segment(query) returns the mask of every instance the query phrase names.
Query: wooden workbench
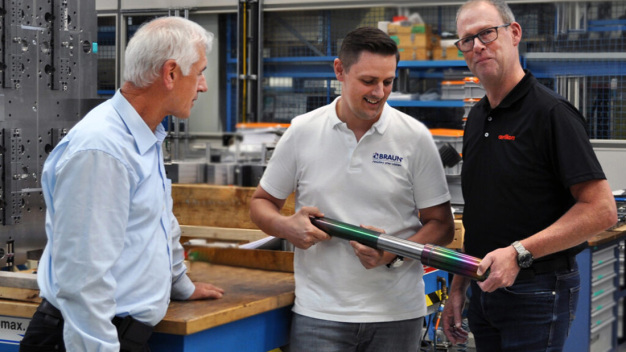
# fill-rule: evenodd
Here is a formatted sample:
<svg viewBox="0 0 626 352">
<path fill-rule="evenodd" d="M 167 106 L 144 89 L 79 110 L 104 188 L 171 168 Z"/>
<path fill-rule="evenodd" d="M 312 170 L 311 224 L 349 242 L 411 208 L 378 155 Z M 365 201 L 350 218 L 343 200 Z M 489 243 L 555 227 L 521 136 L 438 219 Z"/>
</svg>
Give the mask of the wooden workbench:
<svg viewBox="0 0 626 352">
<path fill-rule="evenodd" d="M 192 262 L 189 274 L 193 281 L 202 281 L 211 283 L 223 288 L 226 292 L 221 299 L 193 301 L 172 301 L 165 317 L 155 328 L 155 332 L 150 341 L 152 352 L 169 351 L 199 351 L 218 350 L 222 352 L 231 351 L 254 351 L 265 352 L 281 346 L 287 343 L 290 319 L 290 310 L 294 300 L 294 282 L 293 273 L 214 264 L 202 262 Z M 0 315 L 15 317 L 32 318 L 38 303 L 0 300 Z M 0 344 L 0 351 L 4 351 L 4 347 Z"/>
<path fill-rule="evenodd" d="M 294 301 L 294 282 L 293 273 L 246 268 L 197 262 L 192 262 L 190 276 L 193 281 L 202 281 L 211 283 L 223 288 L 225 292 L 221 299 L 211 300 L 171 302 L 165 317 L 156 327 L 150 342 L 152 352 L 179 351 L 252 351 L 265 352 L 287 344 L 291 312 L 291 307 Z"/>
<path fill-rule="evenodd" d="M 626 225 L 622 225 L 610 230 L 605 231 L 591 238 L 587 243 L 591 246 L 596 246 L 619 239 L 626 236 Z"/>
<path fill-rule="evenodd" d="M 211 300 L 171 302 L 167 313 L 162 322 L 156 326 L 155 331 L 181 335 L 187 335 L 279 308 L 291 306 L 294 300 L 294 279 L 291 273 L 252 269 L 197 262 L 193 262 L 191 271 L 189 275 L 193 281 L 201 281 L 211 283 L 224 289 L 225 293 L 221 299 Z"/>
</svg>

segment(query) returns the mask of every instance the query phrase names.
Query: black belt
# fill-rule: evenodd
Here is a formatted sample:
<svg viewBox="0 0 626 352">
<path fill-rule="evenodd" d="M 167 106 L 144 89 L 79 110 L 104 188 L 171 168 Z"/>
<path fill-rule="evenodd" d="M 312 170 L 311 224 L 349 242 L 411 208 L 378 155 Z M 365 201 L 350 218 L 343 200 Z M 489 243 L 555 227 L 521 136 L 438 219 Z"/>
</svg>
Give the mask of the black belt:
<svg viewBox="0 0 626 352">
<path fill-rule="evenodd" d="M 144 351 L 147 343 L 153 331 L 153 327 L 146 324 L 142 323 L 128 315 L 127 317 L 121 318 L 117 316 L 113 318 L 112 322 L 117 327 L 118 337 L 120 341 L 121 351 Z"/>
<path fill-rule="evenodd" d="M 58 325 L 58 324 L 63 322 L 63 318 L 61 312 L 44 298 L 43 297 L 41 304 L 37 307 L 37 311 L 42 313 L 45 315 L 45 319 L 53 322 L 54 325 Z"/>
<path fill-rule="evenodd" d="M 567 255 L 560 255 L 553 258 L 547 260 L 535 261 L 530 268 L 521 269 L 518 275 L 516 280 L 522 280 L 533 279 L 537 275 L 549 273 L 555 273 L 561 271 L 574 269 L 576 260 L 575 256 Z"/>
<path fill-rule="evenodd" d="M 131 352 L 136 351 L 144 351 L 147 343 L 153 331 L 153 327 L 143 323 L 133 318 L 130 315 L 123 318 L 117 316 L 112 319 L 112 323 L 116 326 L 121 347 L 121 351 L 127 351 Z M 46 315 L 46 319 L 56 319 L 55 325 L 63 321 L 63 317 L 60 311 L 44 298 L 36 310 Z"/>
</svg>

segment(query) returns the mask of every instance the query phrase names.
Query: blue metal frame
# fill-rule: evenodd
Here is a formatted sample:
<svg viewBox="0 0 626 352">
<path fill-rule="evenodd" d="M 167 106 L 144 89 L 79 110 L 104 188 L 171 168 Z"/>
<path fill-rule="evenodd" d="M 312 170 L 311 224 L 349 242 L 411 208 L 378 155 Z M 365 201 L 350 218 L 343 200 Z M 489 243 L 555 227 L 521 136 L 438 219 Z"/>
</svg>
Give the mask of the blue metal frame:
<svg viewBox="0 0 626 352">
<path fill-rule="evenodd" d="M 288 306 L 253 316 L 189 335 L 178 335 L 159 333 L 154 333 L 150 339 L 149 344 L 152 352 L 201 352 L 210 351 L 231 352 L 252 351 L 265 352 L 288 344 L 291 315 L 291 306 Z"/>
<path fill-rule="evenodd" d="M 226 82 L 226 115 L 225 132 L 234 132 L 237 121 L 236 120 L 236 109 L 233 108 L 236 103 L 236 96 L 233 98 L 233 86 L 232 81 L 237 78 L 237 58 L 227 57 L 226 62 L 227 67 Z M 233 35 L 231 30 L 226 30 L 226 53 L 231 53 L 232 49 Z M 233 16 L 228 16 L 226 19 L 226 27 L 231 29 Z"/>
<path fill-rule="evenodd" d="M 436 108 L 461 107 L 464 107 L 464 101 L 460 100 L 437 100 L 427 101 L 409 100 L 405 101 L 401 100 L 387 100 L 388 104 L 393 107 L 413 107 Z"/>
<path fill-rule="evenodd" d="M 594 20 L 588 21 L 588 31 L 593 32 L 621 31 L 626 31 L 626 19 L 614 19 L 612 20 Z"/>
<path fill-rule="evenodd" d="M 462 60 L 433 60 L 431 61 L 400 61 L 398 64 L 398 68 L 420 69 L 433 68 L 440 68 L 463 67 L 467 67 L 466 61 Z"/>
<path fill-rule="evenodd" d="M 527 68 L 538 78 L 553 78 L 558 75 L 562 75 L 575 76 L 575 75 L 591 77 L 596 76 L 613 76 L 620 72 L 625 74 L 626 70 L 626 61 L 616 60 L 607 61 L 593 60 L 562 61 L 548 60 L 526 59 Z"/>
<path fill-rule="evenodd" d="M 11 344 L 12 345 L 1 343 L 0 341 L 0 352 L 19 352 L 19 345 L 15 345 Z"/>
</svg>

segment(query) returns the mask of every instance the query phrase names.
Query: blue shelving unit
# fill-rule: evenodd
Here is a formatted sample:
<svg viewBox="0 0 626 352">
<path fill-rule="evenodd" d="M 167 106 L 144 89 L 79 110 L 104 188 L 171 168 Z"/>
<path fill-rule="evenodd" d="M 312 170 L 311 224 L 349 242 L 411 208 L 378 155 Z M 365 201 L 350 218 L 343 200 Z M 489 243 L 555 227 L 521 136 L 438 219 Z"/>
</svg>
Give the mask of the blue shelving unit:
<svg viewBox="0 0 626 352">
<path fill-rule="evenodd" d="M 290 57 L 268 58 L 264 59 L 264 77 L 281 77 L 299 79 L 326 79 L 331 80 L 335 79 L 333 67 L 334 56 L 320 56 L 316 57 Z M 451 68 L 451 69 L 467 67 L 465 61 L 460 60 L 442 61 L 400 61 L 398 65 L 398 75 L 405 73 L 412 77 L 423 78 L 432 78 L 443 79 L 443 70 Z M 408 100 L 388 100 L 389 105 L 396 107 L 439 108 L 445 108 L 464 107 L 464 102 L 461 100 L 434 100 L 430 101 Z M 410 71 L 407 73 L 403 70 Z"/>
<path fill-rule="evenodd" d="M 388 100 L 388 104 L 393 107 L 409 107 L 432 108 L 445 108 L 460 107 L 464 107 L 464 102 L 461 100 L 435 100 L 429 101 L 407 100 Z"/>
<path fill-rule="evenodd" d="M 575 318 L 571 326 L 569 334 L 564 347 L 564 351 L 605 352 L 614 351 L 617 345 L 618 311 L 617 299 L 621 292 L 619 280 L 619 254 L 618 247 L 619 239 L 614 239 L 601 244 L 591 246 L 577 255 L 576 259 L 578 263 L 581 281 L 577 310 Z M 609 304 L 600 306 L 595 302 L 602 301 L 601 297 L 611 295 L 612 299 Z M 601 276 L 599 272 L 604 263 L 606 268 L 611 269 L 611 272 Z"/>
<path fill-rule="evenodd" d="M 555 52 L 551 53 L 529 53 L 524 56 L 526 67 L 530 69 L 537 78 L 552 78 L 556 76 L 613 76 L 617 73 L 622 73 L 626 72 L 626 53 L 602 52 L 604 53 L 572 53 Z"/>
</svg>

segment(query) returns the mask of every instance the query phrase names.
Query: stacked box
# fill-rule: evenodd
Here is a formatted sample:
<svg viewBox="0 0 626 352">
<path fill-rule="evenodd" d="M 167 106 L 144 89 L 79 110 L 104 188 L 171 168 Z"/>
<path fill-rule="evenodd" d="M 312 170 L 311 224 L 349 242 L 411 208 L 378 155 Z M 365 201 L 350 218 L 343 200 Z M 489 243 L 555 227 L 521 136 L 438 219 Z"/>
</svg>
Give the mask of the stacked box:
<svg viewBox="0 0 626 352">
<path fill-rule="evenodd" d="M 464 109 L 465 109 L 463 117 L 463 121 L 466 121 L 469 115 L 469 113 L 471 109 L 480 99 L 474 98 L 465 98 L 464 100 L 463 98 L 464 104 Z"/>
<path fill-rule="evenodd" d="M 457 49 L 456 46 L 452 45 L 445 48 L 439 47 L 435 47 L 433 50 L 433 60 L 464 60 L 464 56 L 463 56 L 462 52 Z"/>
<path fill-rule="evenodd" d="M 388 32 L 392 39 L 396 40 L 400 54 L 400 60 L 430 60 L 432 57 L 432 50 L 434 37 L 431 33 L 431 29 L 429 25 L 423 24 L 404 25 L 396 23 L 392 23 L 388 25 Z"/>
<path fill-rule="evenodd" d="M 404 61 L 425 60 L 431 60 L 431 51 L 425 48 L 416 47 L 408 46 L 399 46 L 398 48 L 400 56 L 400 60 Z"/>
<path fill-rule="evenodd" d="M 465 98 L 470 99 L 480 99 L 485 95 L 485 91 L 477 77 L 467 77 L 463 79 L 465 83 L 464 88 L 465 94 Z"/>
<path fill-rule="evenodd" d="M 464 81 L 441 81 L 441 100 L 460 100 L 465 98 L 465 92 L 464 87 L 465 83 Z"/>
</svg>

